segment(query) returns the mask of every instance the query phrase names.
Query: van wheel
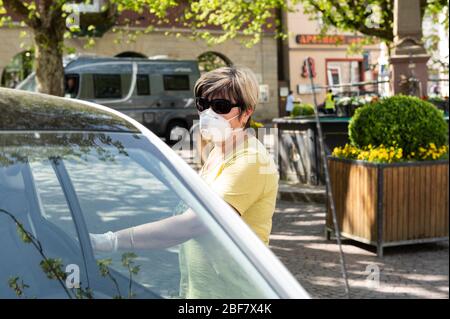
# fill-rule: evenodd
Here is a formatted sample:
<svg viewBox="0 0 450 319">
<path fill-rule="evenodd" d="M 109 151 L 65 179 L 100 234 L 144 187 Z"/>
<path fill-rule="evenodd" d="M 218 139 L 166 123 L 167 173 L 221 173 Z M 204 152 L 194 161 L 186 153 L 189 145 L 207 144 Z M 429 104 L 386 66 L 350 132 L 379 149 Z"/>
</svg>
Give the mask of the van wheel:
<svg viewBox="0 0 450 319">
<path fill-rule="evenodd" d="M 181 140 L 182 136 L 179 136 L 185 133 L 188 128 L 187 124 L 185 122 L 181 121 L 173 121 L 168 124 L 166 131 L 165 137 L 166 141 L 167 144 L 172 145 Z"/>
</svg>

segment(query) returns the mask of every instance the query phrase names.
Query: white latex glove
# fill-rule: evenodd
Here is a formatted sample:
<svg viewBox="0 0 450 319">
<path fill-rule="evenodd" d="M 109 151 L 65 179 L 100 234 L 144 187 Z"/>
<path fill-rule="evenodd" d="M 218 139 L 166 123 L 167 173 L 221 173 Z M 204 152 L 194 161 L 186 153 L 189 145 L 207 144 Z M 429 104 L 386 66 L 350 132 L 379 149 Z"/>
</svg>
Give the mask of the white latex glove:
<svg viewBox="0 0 450 319">
<path fill-rule="evenodd" d="M 118 240 L 117 236 L 114 232 L 110 231 L 109 232 L 101 234 L 89 234 L 92 246 L 93 246 L 94 251 L 99 251 L 108 252 L 117 251 L 118 244 Z"/>
</svg>

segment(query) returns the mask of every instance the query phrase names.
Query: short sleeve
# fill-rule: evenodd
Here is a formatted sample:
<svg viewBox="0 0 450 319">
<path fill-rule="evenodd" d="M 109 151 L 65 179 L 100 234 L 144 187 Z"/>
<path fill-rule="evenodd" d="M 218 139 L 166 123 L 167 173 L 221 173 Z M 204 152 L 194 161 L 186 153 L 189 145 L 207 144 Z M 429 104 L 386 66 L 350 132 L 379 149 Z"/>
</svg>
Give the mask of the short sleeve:
<svg viewBox="0 0 450 319">
<path fill-rule="evenodd" d="M 225 164 L 221 173 L 215 181 L 211 185 L 212 189 L 230 205 L 238 211 L 241 216 L 244 215 L 248 208 L 257 201 L 264 191 L 266 176 L 264 173 L 265 164 L 261 161 L 260 157 L 255 154 L 249 155 L 246 151 L 244 154 L 236 157 Z"/>
</svg>

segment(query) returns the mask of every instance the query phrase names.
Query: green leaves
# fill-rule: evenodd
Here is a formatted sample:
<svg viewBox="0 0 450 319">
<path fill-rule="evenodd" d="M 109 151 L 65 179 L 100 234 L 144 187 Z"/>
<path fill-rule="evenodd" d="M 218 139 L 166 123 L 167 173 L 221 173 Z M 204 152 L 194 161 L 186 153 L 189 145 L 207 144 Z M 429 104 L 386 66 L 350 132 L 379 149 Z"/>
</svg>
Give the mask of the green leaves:
<svg viewBox="0 0 450 319">
<path fill-rule="evenodd" d="M 8 286 L 15 292 L 18 297 L 21 297 L 25 295 L 24 290 L 27 288 L 29 288 L 29 285 L 25 284 L 23 280 L 22 280 L 17 276 L 15 277 L 11 277 L 8 281 Z"/>
<path fill-rule="evenodd" d="M 63 269 L 63 265 L 62 260 L 61 258 L 46 258 L 40 262 L 40 264 L 42 271 L 48 276 L 46 277 L 50 279 L 61 280 L 65 280 L 67 276 Z"/>
<path fill-rule="evenodd" d="M 419 147 L 427 147 L 430 143 L 434 143 L 438 147 L 448 144 L 448 126 L 443 117 L 443 112 L 430 103 L 415 97 L 400 95 L 382 99 L 377 102 L 368 104 L 356 110 L 355 114 L 349 124 L 349 136 L 351 144 L 361 148 L 369 145 L 376 146 L 382 145 L 387 146 L 394 146 L 396 142 L 407 154 L 418 151 Z"/>
<path fill-rule="evenodd" d="M 32 239 L 28 232 L 26 232 L 21 224 L 18 224 L 17 227 L 17 232 L 21 240 L 25 243 L 31 243 L 32 241 Z"/>
<path fill-rule="evenodd" d="M 140 270 L 140 266 L 139 265 L 135 265 L 135 261 L 134 261 L 137 257 L 136 253 L 129 252 L 127 253 L 122 254 L 122 265 L 127 268 L 128 268 L 129 276 L 129 287 L 128 298 L 132 298 L 134 295 L 132 291 L 132 284 L 133 280 L 132 279 L 133 275 L 137 275 L 138 274 Z"/>
<path fill-rule="evenodd" d="M 127 252 L 122 254 L 121 261 L 123 267 L 127 268 L 129 276 L 128 298 L 133 298 L 134 294 L 132 290 L 133 275 L 137 275 L 140 270 L 140 265 L 135 265 L 135 260 L 137 256 L 134 252 Z M 100 274 L 104 277 L 110 278 L 113 282 L 117 290 L 117 294 L 113 299 L 122 299 L 123 297 L 121 293 L 117 282 L 110 272 L 109 268 L 112 263 L 111 257 L 106 259 L 98 259 L 97 264 L 99 268 Z"/>
<path fill-rule="evenodd" d="M 298 116 L 304 116 L 313 115 L 314 113 L 314 108 L 312 104 L 306 103 L 294 103 L 294 105 L 291 116 L 293 117 Z"/>
<path fill-rule="evenodd" d="M 134 266 L 135 262 L 134 260 L 138 257 L 137 256 L 135 253 L 129 252 L 128 253 L 124 253 L 122 256 L 122 265 L 127 268 L 129 269 L 129 270 L 132 274 L 137 275 L 140 270 L 140 265 L 138 265 Z"/>
<path fill-rule="evenodd" d="M 111 257 L 107 259 L 99 259 L 96 261 L 97 265 L 99 268 L 100 274 L 104 277 L 108 276 L 110 274 L 109 267 L 111 265 L 112 261 Z"/>
</svg>

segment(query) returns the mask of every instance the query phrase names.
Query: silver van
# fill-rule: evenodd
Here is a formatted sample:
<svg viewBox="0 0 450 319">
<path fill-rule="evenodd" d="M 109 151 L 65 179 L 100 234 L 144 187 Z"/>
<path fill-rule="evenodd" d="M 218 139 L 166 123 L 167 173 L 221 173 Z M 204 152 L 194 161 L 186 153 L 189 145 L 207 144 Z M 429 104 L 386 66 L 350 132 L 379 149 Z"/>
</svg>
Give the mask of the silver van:
<svg viewBox="0 0 450 319">
<path fill-rule="evenodd" d="M 172 60 L 164 59 L 154 60 L 143 58 L 123 58 L 111 57 L 77 56 L 79 57 L 66 58 L 64 62 L 65 78 L 65 96 L 97 103 L 110 107 L 122 112 L 143 124 L 157 135 L 165 138 L 169 142 L 179 136 L 180 128 L 190 129 L 194 121 L 198 116 L 195 106 L 193 94 L 193 86 L 200 75 L 197 60 Z M 28 91 L 36 91 L 35 76 L 33 72 L 16 88 Z"/>
</svg>

